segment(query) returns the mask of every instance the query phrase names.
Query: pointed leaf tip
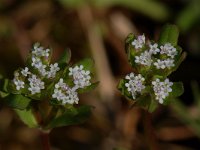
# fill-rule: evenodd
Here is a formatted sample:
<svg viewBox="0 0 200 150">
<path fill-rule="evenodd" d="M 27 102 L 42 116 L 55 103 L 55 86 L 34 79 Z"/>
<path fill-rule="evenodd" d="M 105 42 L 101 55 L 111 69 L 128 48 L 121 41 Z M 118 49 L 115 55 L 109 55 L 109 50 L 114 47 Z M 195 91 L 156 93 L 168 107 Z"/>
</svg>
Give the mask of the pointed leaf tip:
<svg viewBox="0 0 200 150">
<path fill-rule="evenodd" d="M 159 40 L 159 44 L 161 45 L 166 43 L 170 43 L 174 46 L 176 46 L 178 41 L 179 31 L 176 25 L 166 24 L 168 25 L 165 25 L 161 31 L 160 37 Z"/>
</svg>

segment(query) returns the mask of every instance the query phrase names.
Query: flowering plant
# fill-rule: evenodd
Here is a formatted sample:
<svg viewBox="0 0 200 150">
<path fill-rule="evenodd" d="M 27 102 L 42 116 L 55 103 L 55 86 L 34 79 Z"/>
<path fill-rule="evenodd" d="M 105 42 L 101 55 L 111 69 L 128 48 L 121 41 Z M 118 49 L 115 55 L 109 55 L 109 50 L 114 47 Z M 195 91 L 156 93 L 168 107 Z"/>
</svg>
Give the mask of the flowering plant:
<svg viewBox="0 0 200 150">
<path fill-rule="evenodd" d="M 24 123 L 30 127 L 34 127 L 39 128 L 46 131 L 53 129 L 52 128 L 80 123 L 84 121 L 89 117 L 91 110 L 91 106 L 81 105 L 76 105 L 79 103 L 79 99 L 78 94 L 86 92 L 96 87 L 98 83 L 92 83 L 93 60 L 89 59 L 85 59 L 73 65 L 69 64 L 71 56 L 71 52 L 67 49 L 57 63 L 51 64 L 50 63 L 52 52 L 52 50 L 48 48 L 46 49 L 39 45 L 41 44 L 36 43 L 30 53 L 27 59 L 25 68 L 21 68 L 15 71 L 13 80 L 6 79 L 2 81 L 1 85 L 2 85 L 0 93 L 1 97 L 5 98 L 5 103 L 14 109 L 20 118 Z"/>
<path fill-rule="evenodd" d="M 159 41 L 157 42 L 146 40 L 145 35 L 141 35 L 136 37 L 134 34 L 130 34 L 127 38 L 125 43 L 125 47 L 129 62 L 130 62 L 131 66 L 135 69 L 134 74 L 133 72 L 125 76 L 125 79 L 121 79 L 119 83 L 118 88 L 126 98 L 134 100 L 134 105 L 142 107 L 146 109 L 150 112 L 152 112 L 157 108 L 158 104 L 162 104 L 167 105 L 173 98 L 180 96 L 183 92 L 183 86 L 181 82 L 172 82 L 167 78 L 171 73 L 177 69 L 186 56 L 185 52 L 182 53 L 182 49 L 177 45 L 178 35 L 178 30 L 176 26 L 172 25 L 166 25 L 163 29 L 160 35 Z"/>
</svg>

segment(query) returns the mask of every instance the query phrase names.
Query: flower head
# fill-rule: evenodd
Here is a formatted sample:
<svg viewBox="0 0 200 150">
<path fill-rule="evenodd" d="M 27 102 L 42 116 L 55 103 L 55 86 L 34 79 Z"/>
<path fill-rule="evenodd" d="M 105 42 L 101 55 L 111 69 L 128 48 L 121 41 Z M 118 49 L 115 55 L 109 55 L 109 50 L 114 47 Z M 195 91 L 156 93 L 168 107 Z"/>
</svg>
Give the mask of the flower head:
<svg viewBox="0 0 200 150">
<path fill-rule="evenodd" d="M 174 60 L 169 58 L 164 60 L 157 59 L 157 60 L 158 61 L 154 62 L 154 66 L 158 69 L 165 69 L 166 68 L 171 69 L 169 68 L 174 67 Z"/>
<path fill-rule="evenodd" d="M 28 89 L 31 93 L 32 94 L 40 93 L 42 91 L 40 90 L 46 88 L 44 86 L 44 82 L 40 80 L 42 79 L 39 79 L 36 75 L 32 74 L 31 77 L 28 78 L 29 83 L 30 87 Z"/>
<path fill-rule="evenodd" d="M 43 57 L 41 56 L 45 57 L 49 57 L 49 55 L 50 49 L 46 49 L 46 51 L 42 46 L 41 47 L 39 43 L 36 43 L 36 45 L 35 43 L 32 51 L 32 54 L 37 57 Z"/>
<path fill-rule="evenodd" d="M 143 35 L 141 35 L 136 38 L 138 39 L 135 39 L 132 43 L 133 46 L 137 49 L 142 48 L 145 43 L 145 36 Z"/>
<path fill-rule="evenodd" d="M 152 81 L 153 88 L 155 96 L 156 96 L 156 100 L 160 101 L 158 102 L 162 104 L 163 103 L 165 98 L 170 95 L 169 94 L 171 91 L 172 93 L 172 88 L 170 87 L 174 84 L 168 80 L 170 79 L 165 79 L 162 83 L 162 81 L 159 80 L 161 79 L 157 79 L 154 81 Z"/>
<path fill-rule="evenodd" d="M 74 68 L 70 67 L 69 70 L 70 71 L 69 74 L 71 76 L 73 76 L 75 86 L 77 87 L 75 88 L 83 88 L 87 86 L 91 85 L 90 78 L 91 80 L 90 71 L 86 70 L 83 70 L 83 66 L 81 65 L 79 66 L 75 66 Z"/>
<path fill-rule="evenodd" d="M 32 57 L 32 64 L 31 65 L 36 68 L 38 69 L 42 67 L 43 65 L 41 59 L 37 57 Z"/>
<path fill-rule="evenodd" d="M 142 55 L 138 56 L 135 56 L 135 63 L 136 63 L 147 66 L 151 66 L 152 61 L 153 61 L 151 57 L 151 53 L 150 53 L 147 51 L 144 52 L 140 54 Z"/>
<path fill-rule="evenodd" d="M 24 87 L 25 82 L 24 84 L 24 82 L 18 79 L 14 79 L 13 81 L 15 85 L 17 90 L 23 89 Z"/>
<path fill-rule="evenodd" d="M 70 88 L 65 82 L 64 84 L 64 80 L 61 78 L 58 83 L 55 84 L 55 87 L 54 92 L 52 96 L 52 97 L 57 99 L 59 102 L 60 100 L 63 105 L 67 103 L 70 104 L 78 104 L 79 99 L 78 97 L 78 93 L 77 93 L 75 88 Z"/>
<path fill-rule="evenodd" d="M 55 74 L 61 69 L 58 67 L 58 63 L 54 63 L 56 64 L 51 64 L 50 67 L 50 71 L 47 72 L 47 77 L 49 78 L 53 78 L 57 75 Z"/>
<path fill-rule="evenodd" d="M 142 93 L 141 92 L 145 87 L 143 84 L 143 83 L 145 79 L 141 76 L 143 75 L 139 74 L 135 76 L 134 73 L 130 73 L 129 75 L 126 75 L 125 79 L 129 80 L 127 81 L 129 82 L 125 83 L 125 87 L 126 86 L 129 93 L 131 93 L 131 94 L 134 100 L 136 98 L 136 94 L 138 93 Z"/>
<path fill-rule="evenodd" d="M 29 73 L 29 68 L 27 67 L 26 66 L 24 70 L 23 68 L 21 72 L 22 74 L 22 75 L 26 77 L 28 75 L 32 73 L 30 71 Z"/>
<path fill-rule="evenodd" d="M 160 52 L 160 49 L 158 48 L 158 44 L 156 43 L 152 44 L 150 44 L 149 47 L 150 47 L 149 52 L 152 54 L 156 54 Z"/>
<path fill-rule="evenodd" d="M 160 46 L 160 51 L 161 49 L 160 53 L 163 54 L 165 54 L 170 57 L 172 58 L 176 57 L 174 56 L 177 55 L 177 51 L 175 47 L 174 47 L 169 43 L 167 43 L 162 46 Z"/>
</svg>

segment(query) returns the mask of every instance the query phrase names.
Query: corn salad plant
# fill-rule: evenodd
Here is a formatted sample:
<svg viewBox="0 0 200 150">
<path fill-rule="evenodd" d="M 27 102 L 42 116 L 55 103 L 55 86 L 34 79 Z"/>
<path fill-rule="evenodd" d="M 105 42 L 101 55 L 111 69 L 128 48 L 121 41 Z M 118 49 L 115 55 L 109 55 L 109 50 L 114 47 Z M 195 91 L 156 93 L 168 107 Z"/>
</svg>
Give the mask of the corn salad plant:
<svg viewBox="0 0 200 150">
<path fill-rule="evenodd" d="M 28 56 L 25 67 L 17 69 L 14 73 L 14 79 L 1 79 L 1 89 L 0 94 L 6 104 L 14 110 L 22 121 L 28 126 L 32 128 L 36 128 L 40 129 L 44 133 L 49 133 L 53 128 L 77 124 L 84 122 L 90 115 L 92 107 L 85 105 L 79 105 L 79 94 L 86 92 L 91 90 L 97 86 L 98 82 L 92 82 L 93 60 L 88 58 L 81 61 L 73 65 L 70 62 L 71 54 L 70 50 L 66 50 L 60 59 L 55 63 L 50 62 L 52 54 L 52 50 L 49 48 L 45 48 L 36 43 L 33 47 Z M 48 142 L 46 138 L 46 144 L 44 141 L 44 147 L 48 147 L 45 149 L 49 149 Z"/>
<path fill-rule="evenodd" d="M 125 49 L 128 56 L 128 59 L 131 65 L 135 70 L 135 72 L 131 72 L 130 74 L 126 75 L 124 79 L 121 79 L 119 83 L 118 88 L 125 97 L 134 101 L 134 105 L 139 106 L 146 109 L 150 112 L 152 112 L 156 109 L 159 104 L 167 105 L 170 101 L 176 97 L 180 96 L 183 92 L 183 86 L 181 82 L 171 82 L 168 77 L 172 72 L 176 70 L 184 59 L 186 55 L 186 53 L 182 51 L 181 47 L 177 45 L 178 37 L 179 33 L 177 27 L 173 25 L 166 25 L 163 29 L 157 42 L 151 40 L 147 40 L 144 34 L 142 35 L 136 36 L 133 34 L 128 35 L 125 42 Z"/>
</svg>

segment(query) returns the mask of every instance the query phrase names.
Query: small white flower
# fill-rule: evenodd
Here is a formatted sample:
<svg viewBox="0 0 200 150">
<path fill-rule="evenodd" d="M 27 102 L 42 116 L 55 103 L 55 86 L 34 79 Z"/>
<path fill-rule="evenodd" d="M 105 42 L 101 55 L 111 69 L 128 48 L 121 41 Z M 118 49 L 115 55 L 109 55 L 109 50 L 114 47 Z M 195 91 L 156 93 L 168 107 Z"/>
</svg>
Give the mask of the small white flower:
<svg viewBox="0 0 200 150">
<path fill-rule="evenodd" d="M 64 84 L 62 77 L 56 85 L 55 83 L 55 87 L 54 92 L 52 96 L 52 97 L 57 99 L 57 100 L 62 102 L 63 105 L 67 104 L 65 103 L 72 104 L 78 104 L 79 99 L 78 97 L 78 93 L 77 93 L 75 88 L 73 87 L 74 88 L 70 88 L 65 82 Z"/>
<path fill-rule="evenodd" d="M 135 76 L 134 73 L 131 72 L 131 73 L 125 76 L 125 79 L 130 80 L 134 80 Z"/>
<path fill-rule="evenodd" d="M 81 65 L 79 66 L 75 66 L 74 68 L 70 67 L 69 70 L 70 71 L 69 74 L 71 76 L 73 76 L 75 86 L 77 87 L 75 88 L 83 88 L 87 86 L 91 85 L 90 78 L 91 80 L 90 71 L 84 70 L 83 71 L 83 66 Z"/>
<path fill-rule="evenodd" d="M 128 80 L 127 84 L 126 82 L 125 85 L 127 87 L 128 93 L 129 91 L 132 95 L 132 98 L 135 99 L 137 93 L 141 93 L 141 92 L 145 87 L 143 84 L 143 82 L 146 80 L 141 76 L 143 75 L 139 74 L 135 76 L 134 73 L 130 73 L 129 75 L 126 75 L 125 79 L 129 79 Z"/>
<path fill-rule="evenodd" d="M 42 56 L 42 55 L 44 48 L 42 46 L 41 47 L 39 43 L 35 43 L 33 47 L 32 54 L 38 57 Z"/>
<path fill-rule="evenodd" d="M 27 89 L 32 92 L 30 93 L 33 95 L 37 93 L 40 93 L 41 91 L 39 87 L 37 86 L 31 86 Z"/>
<path fill-rule="evenodd" d="M 59 101 L 63 100 L 66 96 L 65 97 L 65 93 L 64 95 L 61 90 L 55 89 L 54 88 L 54 92 L 52 96 L 52 97 L 57 99 Z"/>
<path fill-rule="evenodd" d="M 63 78 L 60 78 L 59 82 L 56 84 L 55 83 L 55 88 L 58 89 L 60 88 L 65 89 L 66 85 L 67 87 L 66 83 L 62 82 L 64 81 Z"/>
<path fill-rule="evenodd" d="M 30 72 L 29 71 L 28 67 L 25 67 L 25 69 L 22 69 L 21 74 L 22 72 L 22 75 L 26 77 L 28 75 L 32 73 Z"/>
<path fill-rule="evenodd" d="M 156 54 L 160 52 L 160 49 L 158 48 L 158 44 L 156 43 L 148 45 L 150 46 L 150 48 L 149 52 L 152 54 Z"/>
<path fill-rule="evenodd" d="M 45 51 L 44 49 L 42 56 L 46 57 L 50 57 L 49 56 L 50 49 L 46 49 Z"/>
<path fill-rule="evenodd" d="M 162 104 L 163 103 L 165 98 L 170 95 L 169 94 L 171 91 L 172 93 L 172 88 L 170 87 L 174 84 L 168 80 L 170 79 L 165 79 L 165 81 L 161 82 L 160 79 L 156 79 L 155 81 L 152 81 L 153 88 L 155 96 L 156 96 L 156 100 L 160 101 L 158 102 Z"/>
<path fill-rule="evenodd" d="M 32 92 L 30 93 L 33 94 L 39 93 L 42 91 L 40 90 L 46 88 L 44 86 L 44 82 L 40 80 L 42 79 L 37 78 L 37 76 L 33 74 L 32 76 L 28 78 L 29 84 L 31 86 L 27 89 Z"/>
<path fill-rule="evenodd" d="M 64 98 L 62 103 L 64 104 L 68 103 L 69 104 L 75 104 L 73 103 L 78 104 L 79 98 L 78 99 L 78 94 L 75 90 L 71 89 L 68 89 L 66 92 L 67 96 Z"/>
<path fill-rule="evenodd" d="M 165 45 L 160 47 L 160 51 L 161 49 L 160 53 L 163 54 L 165 54 L 170 57 L 172 58 L 176 57 L 174 56 L 177 55 L 177 51 L 175 47 L 173 47 L 170 43 L 166 43 Z"/>
<path fill-rule="evenodd" d="M 43 65 L 40 59 L 36 57 L 32 57 L 32 64 L 31 65 L 36 68 L 37 68 L 37 69 L 42 67 Z"/>
<path fill-rule="evenodd" d="M 54 63 L 56 64 L 51 64 L 50 67 L 50 71 L 48 71 L 47 76 L 49 78 L 53 78 L 57 75 L 55 74 L 61 69 L 58 67 L 58 63 Z"/>
<path fill-rule="evenodd" d="M 154 61 L 154 67 L 155 65 L 157 69 L 164 69 L 166 68 L 171 69 L 169 68 L 176 66 L 174 64 L 174 60 L 172 59 L 168 59 L 170 58 L 163 60 L 158 59 L 155 63 Z"/>
<path fill-rule="evenodd" d="M 24 82 L 18 79 L 14 79 L 13 81 L 16 86 L 16 89 L 19 90 L 23 88 L 24 88 L 24 84 L 26 84 Z"/>
<path fill-rule="evenodd" d="M 41 46 L 39 45 L 41 44 L 38 43 L 34 44 L 32 52 L 32 54 L 36 56 L 37 57 L 41 57 L 41 56 L 45 57 L 49 57 L 49 54 L 50 50 L 49 49 L 43 50 L 45 49 Z"/>
<path fill-rule="evenodd" d="M 47 66 L 42 64 L 42 65 L 37 68 L 40 73 L 44 78 L 48 73 L 46 70 L 46 68 Z"/>
<path fill-rule="evenodd" d="M 176 66 L 174 64 L 174 60 L 172 59 L 166 59 L 165 62 L 165 64 L 168 69 L 171 69 L 169 68 Z"/>
<path fill-rule="evenodd" d="M 151 66 L 152 60 L 151 55 L 152 54 L 147 51 L 144 52 L 140 54 L 142 55 L 138 56 L 135 56 L 135 63 L 141 64 L 147 66 Z"/>
<path fill-rule="evenodd" d="M 163 60 L 158 59 L 155 63 L 154 61 L 154 67 L 155 65 L 157 69 L 165 69 L 166 68 L 165 61 Z"/>
<path fill-rule="evenodd" d="M 138 39 L 136 39 L 131 43 L 136 49 L 141 48 L 142 48 L 145 43 L 145 36 L 143 35 L 141 35 L 136 38 Z"/>
</svg>

